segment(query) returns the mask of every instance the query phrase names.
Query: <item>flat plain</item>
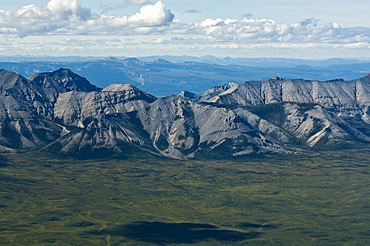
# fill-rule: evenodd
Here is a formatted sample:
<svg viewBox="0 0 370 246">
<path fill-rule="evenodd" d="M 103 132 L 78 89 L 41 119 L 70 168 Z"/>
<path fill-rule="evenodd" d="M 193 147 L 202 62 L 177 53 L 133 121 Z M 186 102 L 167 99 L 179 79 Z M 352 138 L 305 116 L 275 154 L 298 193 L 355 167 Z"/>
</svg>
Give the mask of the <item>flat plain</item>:
<svg viewBox="0 0 370 246">
<path fill-rule="evenodd" d="M 230 160 L 191 160 L 183 161 L 148 155 L 135 156 L 125 159 L 95 160 L 60 159 L 35 151 L 25 151 L 14 154 L 4 154 L 8 161 L 0 169 L 0 245 L 217 245 L 368 245 L 370 241 L 370 149 L 311 152 L 304 155 L 276 155 L 248 157 Z"/>
</svg>

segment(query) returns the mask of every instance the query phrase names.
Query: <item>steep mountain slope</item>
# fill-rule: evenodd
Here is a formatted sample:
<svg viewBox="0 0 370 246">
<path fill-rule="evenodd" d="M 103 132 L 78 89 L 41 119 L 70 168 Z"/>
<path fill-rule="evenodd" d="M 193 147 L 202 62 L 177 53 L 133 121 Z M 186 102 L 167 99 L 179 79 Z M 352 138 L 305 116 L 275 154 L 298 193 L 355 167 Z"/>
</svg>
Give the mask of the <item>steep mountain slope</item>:
<svg viewBox="0 0 370 246">
<path fill-rule="evenodd" d="M 199 101 L 213 102 L 219 104 L 246 105 L 253 105 L 268 104 L 280 102 L 313 103 L 318 104 L 331 111 L 339 115 L 348 116 L 359 114 L 363 115 L 367 110 L 370 104 L 370 73 L 362 78 L 350 81 L 337 80 L 325 81 L 312 81 L 300 79 L 292 80 L 285 80 L 277 77 L 260 81 L 248 81 L 243 84 L 230 83 L 229 85 L 211 88 L 201 95 Z"/>
<path fill-rule="evenodd" d="M 143 109 L 138 112 L 138 118 L 139 118 L 144 130 L 149 133 L 149 138 L 153 145 L 161 154 L 172 157 L 181 158 L 185 155 L 192 153 L 197 147 L 199 141 L 199 137 L 194 120 L 192 109 L 191 110 L 189 99 L 174 95 L 165 98 L 159 99 L 146 108 Z"/>
<path fill-rule="evenodd" d="M 43 148 L 44 151 L 64 156 L 84 158 L 101 158 L 118 155 L 122 156 L 126 156 L 135 152 L 141 151 L 138 146 L 151 150 L 152 148 L 147 136 L 146 132 L 143 132 L 139 122 L 135 121 L 135 114 L 119 114 L 98 115 L 94 117 L 85 118 L 81 123 L 80 127 L 68 127 L 67 132 L 55 141 Z"/>
<path fill-rule="evenodd" d="M 228 156 L 271 151 L 286 152 L 282 146 L 262 133 L 251 125 L 232 110 L 205 104 L 192 103 L 189 98 L 174 95 L 159 99 L 137 110 L 128 112 L 122 107 L 122 112 L 103 113 L 107 108 L 101 107 L 101 101 L 95 99 L 99 107 L 86 113 L 82 109 L 79 114 L 69 115 L 64 114 L 63 125 L 77 126 L 69 133 L 46 148 L 52 151 L 67 154 L 82 155 L 86 153 L 100 152 L 103 148 L 106 153 L 125 153 L 127 145 L 122 145 L 123 142 L 134 144 L 150 150 L 156 150 L 163 155 L 174 158 L 182 159 L 191 158 L 196 156 L 200 157 L 206 154 Z M 65 105 L 60 99 L 70 95 L 79 95 L 89 100 L 85 101 L 91 106 L 91 93 L 84 94 L 75 92 L 70 92 L 61 95 L 56 105 L 56 114 L 58 118 L 59 104 Z M 84 109 L 84 101 L 77 102 L 72 100 L 74 106 L 66 108 L 73 108 L 79 105 Z M 72 118 L 79 120 L 74 122 L 67 121 Z M 104 95 L 104 91 L 99 93 Z"/>
<path fill-rule="evenodd" d="M 1 100 L 3 103 L 1 118 L 9 118 L 13 119 L 18 118 L 31 118 L 30 114 L 34 113 L 42 115 L 46 117 L 51 117 L 52 113 L 50 109 L 52 108 L 50 103 L 46 95 L 40 87 L 32 83 L 25 78 L 15 73 L 0 69 L 0 88 L 2 95 Z"/>
<path fill-rule="evenodd" d="M 145 131 L 149 132 L 150 140 L 156 149 L 164 155 L 176 158 L 185 158 L 208 155 L 233 156 L 265 152 L 274 152 L 287 153 L 291 148 L 300 147 L 315 147 L 320 148 L 347 147 L 355 143 L 363 143 L 369 140 L 364 134 L 321 106 L 313 104 L 305 104 L 289 103 L 244 107 L 204 103 L 192 103 L 189 98 L 178 96 L 171 96 L 159 99 L 146 108 L 139 110 L 138 117 L 141 121 Z"/>
<path fill-rule="evenodd" d="M 53 115 L 52 105 L 41 88 L 35 85 L 25 78 L 10 71 L 0 70 L 0 150 L 5 151 L 10 151 L 21 148 L 36 147 L 46 142 L 54 140 L 60 136 L 61 128 L 51 122 Z"/>
<path fill-rule="evenodd" d="M 144 146 L 150 149 L 151 145 L 148 140 L 147 135 L 140 127 L 140 122 L 135 119 L 136 111 L 147 106 L 157 99 L 153 96 L 148 94 L 138 89 L 131 85 L 111 85 L 102 91 L 86 92 L 73 91 L 61 94 L 58 98 L 54 108 L 55 121 L 65 126 L 69 127 L 71 131 L 46 148 L 64 154 L 68 153 L 79 156 L 106 155 L 125 152 L 127 147 L 127 143 L 132 143 L 140 146 Z"/>
<path fill-rule="evenodd" d="M 153 96 L 148 94 L 138 89 L 131 85 L 111 85 L 102 91 L 88 92 L 71 91 L 60 95 L 58 98 L 54 108 L 55 119 L 66 125 L 85 127 L 80 123 L 87 118 L 91 118 L 111 114 L 120 114 L 137 110 L 146 106 L 157 99 Z"/>
<path fill-rule="evenodd" d="M 287 103 L 280 103 L 276 104 L 269 104 L 257 106 L 250 106 L 246 108 L 251 112 L 261 118 L 251 117 L 248 112 L 247 116 L 251 125 L 270 137 L 281 143 L 292 146 L 305 146 L 315 148 L 327 149 L 334 148 L 353 147 L 361 143 L 367 143 L 370 138 L 338 116 L 319 105 L 313 104 Z M 245 115 L 245 112 L 239 108 L 236 111 L 241 114 Z"/>
<path fill-rule="evenodd" d="M 54 123 L 54 104 L 58 95 L 70 90 L 79 90 L 84 91 L 97 90 L 97 88 L 81 77 L 66 69 L 61 69 L 51 73 L 39 74 L 32 76 L 29 80 L 17 74 L 4 70 L 0 70 L 0 122 L 1 126 L 0 137 L 0 150 L 10 150 L 22 148 L 37 147 L 55 140 L 60 137 L 63 131 L 63 127 Z"/>
</svg>

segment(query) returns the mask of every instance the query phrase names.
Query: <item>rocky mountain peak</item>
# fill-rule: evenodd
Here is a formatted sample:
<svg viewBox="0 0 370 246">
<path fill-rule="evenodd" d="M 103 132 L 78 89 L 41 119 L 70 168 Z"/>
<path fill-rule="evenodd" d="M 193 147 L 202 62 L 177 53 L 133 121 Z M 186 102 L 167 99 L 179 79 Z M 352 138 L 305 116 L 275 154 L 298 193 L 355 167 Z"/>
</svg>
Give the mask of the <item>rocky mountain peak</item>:
<svg viewBox="0 0 370 246">
<path fill-rule="evenodd" d="M 122 99 L 124 98 L 127 100 L 142 100 L 148 102 L 152 102 L 158 99 L 154 96 L 139 89 L 131 84 L 112 84 L 102 90 L 102 92 L 105 92 L 118 93 Z"/>
<path fill-rule="evenodd" d="M 0 70 L 0 90 L 1 95 L 0 100 L 2 103 L 0 110 L 4 112 L 2 115 L 3 117 L 16 118 L 22 118 L 21 114 L 22 115 L 27 118 L 32 118 L 29 114 L 40 114 L 46 117 L 51 117 L 50 103 L 47 97 L 42 88 L 29 81 L 29 80 L 22 76 L 12 72 L 4 70 Z"/>
<path fill-rule="evenodd" d="M 0 150 L 5 150 L 10 151 L 17 149 L 28 147 L 38 147 L 46 142 L 54 140 L 59 136 L 60 128 L 55 125 L 50 121 L 53 118 L 52 105 L 42 88 L 20 75 L 4 70 L 0 70 Z"/>
<path fill-rule="evenodd" d="M 21 81 L 25 82 L 27 80 L 22 76 L 13 72 L 2 69 L 0 69 L 0 86 L 5 89 L 13 87 L 16 83 L 17 81 Z"/>
<path fill-rule="evenodd" d="M 193 99 L 197 97 L 197 94 L 187 91 L 182 91 L 179 95 L 183 97 L 186 97 L 190 99 Z"/>
<path fill-rule="evenodd" d="M 223 85 L 212 87 L 202 94 L 200 96 L 199 100 L 201 101 L 205 101 L 209 100 L 214 97 L 231 89 L 232 90 L 238 87 L 239 84 L 235 82 L 230 82 L 230 83 Z"/>
<path fill-rule="evenodd" d="M 31 82 L 40 87 L 44 90 L 46 94 L 53 104 L 55 103 L 58 96 L 63 93 L 70 91 L 81 91 L 86 92 L 95 91 L 99 91 L 100 89 L 90 83 L 87 79 L 80 76 L 73 72 L 69 69 L 60 68 L 60 69 L 52 72 L 48 72 L 35 74 L 28 78 Z"/>
<path fill-rule="evenodd" d="M 61 92 L 72 91 L 86 91 L 84 92 L 93 91 L 99 91 L 100 89 L 90 83 L 87 79 L 82 77 L 68 69 L 60 68 L 60 69 L 52 72 L 40 73 L 31 76 L 31 77 L 27 78 L 34 83 L 38 84 L 40 86 L 45 88 L 49 88 L 53 87 L 57 89 L 61 90 Z"/>
<path fill-rule="evenodd" d="M 110 84 L 109 86 L 103 89 L 103 91 L 120 91 L 133 90 L 137 89 L 137 88 L 130 84 Z"/>
</svg>

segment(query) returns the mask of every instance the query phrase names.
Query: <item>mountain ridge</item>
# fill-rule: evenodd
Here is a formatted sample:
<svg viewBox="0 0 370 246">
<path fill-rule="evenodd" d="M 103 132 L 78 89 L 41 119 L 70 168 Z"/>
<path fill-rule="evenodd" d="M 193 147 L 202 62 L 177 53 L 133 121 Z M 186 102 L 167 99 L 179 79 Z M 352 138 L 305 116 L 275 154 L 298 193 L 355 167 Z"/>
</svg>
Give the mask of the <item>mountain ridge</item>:
<svg viewBox="0 0 370 246">
<path fill-rule="evenodd" d="M 370 92 L 367 85 L 370 84 L 370 73 L 360 78 L 349 81 L 345 81 L 340 79 L 327 81 L 314 81 L 301 79 L 285 80 L 277 77 L 258 81 L 247 81 L 243 84 L 230 83 L 226 85 L 214 87 L 204 92 L 200 97 L 198 101 L 207 101 L 221 104 L 252 105 L 265 104 L 281 102 L 312 103 L 316 103 L 321 105 L 338 113 L 355 114 L 365 112 L 370 104 Z"/>
<path fill-rule="evenodd" d="M 146 151 L 177 159 L 200 158 L 224 158 L 241 157 L 261 153 L 276 153 L 287 154 L 313 149 L 349 148 L 366 145 L 370 142 L 370 118 L 369 113 L 370 99 L 370 74 L 354 80 L 311 81 L 302 79 L 286 80 L 278 77 L 257 81 L 247 81 L 242 84 L 233 82 L 211 88 L 199 95 L 189 92 L 157 98 L 129 84 L 112 84 L 103 89 L 94 86 L 89 81 L 67 69 L 59 69 L 53 72 L 39 73 L 27 78 L 5 70 L 0 70 L 0 114 L 1 118 L 0 139 L 0 151 L 13 151 L 24 148 L 38 148 L 48 152 L 66 156 L 89 158 L 95 157 L 124 156 L 133 151 Z M 138 60 L 133 59 L 129 61 L 137 64 Z"/>
</svg>

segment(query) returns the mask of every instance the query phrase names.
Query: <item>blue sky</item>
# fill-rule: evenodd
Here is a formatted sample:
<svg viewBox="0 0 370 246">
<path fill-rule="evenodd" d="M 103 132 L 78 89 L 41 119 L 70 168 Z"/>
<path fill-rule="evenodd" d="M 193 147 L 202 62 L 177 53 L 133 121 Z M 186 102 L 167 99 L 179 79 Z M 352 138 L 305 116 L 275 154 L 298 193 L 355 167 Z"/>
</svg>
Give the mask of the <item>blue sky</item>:
<svg viewBox="0 0 370 246">
<path fill-rule="evenodd" d="M 341 57 L 370 58 L 370 1 L 360 0 L 345 1 L 339 0 L 312 0 L 308 1 L 272 0 L 247 1 L 235 0 L 222 1 L 218 0 L 165 0 L 159 1 L 135 0 L 2 0 L 0 6 L 0 51 L 2 55 L 106 56 L 186 55 L 198 56 L 207 55 L 241 57 L 270 57 L 325 58 Z"/>
</svg>

